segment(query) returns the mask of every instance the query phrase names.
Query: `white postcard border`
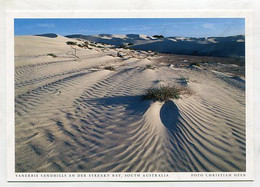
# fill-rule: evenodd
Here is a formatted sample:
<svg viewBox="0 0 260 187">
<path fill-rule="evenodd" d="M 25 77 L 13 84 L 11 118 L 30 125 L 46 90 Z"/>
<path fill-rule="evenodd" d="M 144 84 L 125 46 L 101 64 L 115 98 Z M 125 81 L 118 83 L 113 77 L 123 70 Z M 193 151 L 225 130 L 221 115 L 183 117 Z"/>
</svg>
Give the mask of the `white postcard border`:
<svg viewBox="0 0 260 187">
<path fill-rule="evenodd" d="M 253 136 L 253 53 L 253 45 L 252 12 L 243 10 L 229 11 L 149 11 L 132 11 L 134 10 L 129 11 L 125 10 L 126 11 L 6 11 L 6 42 L 6 61 L 7 83 L 7 180 L 10 181 L 220 181 L 229 181 L 254 180 L 254 173 Z M 103 173 L 39 173 L 15 173 L 15 133 L 14 110 L 14 18 L 245 18 L 246 54 L 246 172 L 180 172 L 158 173 L 153 172 L 149 173 L 135 173 L 131 172 L 127 173 L 109 173 L 111 172 Z"/>
</svg>

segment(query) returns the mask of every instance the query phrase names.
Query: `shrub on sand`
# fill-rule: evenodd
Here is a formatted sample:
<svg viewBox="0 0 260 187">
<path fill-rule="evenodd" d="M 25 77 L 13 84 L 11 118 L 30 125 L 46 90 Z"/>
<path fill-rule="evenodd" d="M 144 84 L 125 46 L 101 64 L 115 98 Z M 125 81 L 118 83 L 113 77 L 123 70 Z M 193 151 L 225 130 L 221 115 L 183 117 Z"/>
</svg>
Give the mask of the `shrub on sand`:
<svg viewBox="0 0 260 187">
<path fill-rule="evenodd" d="M 66 41 L 67 45 L 77 45 L 77 43 L 72 41 L 67 41 L 67 43 Z"/>
<path fill-rule="evenodd" d="M 93 66 L 92 69 L 100 69 L 100 67 L 98 66 Z"/>
<path fill-rule="evenodd" d="M 204 64 L 208 62 L 203 60 L 199 63 L 204 63 Z"/>
<path fill-rule="evenodd" d="M 154 69 L 156 68 L 151 65 L 151 64 L 147 64 L 144 68 L 145 69 Z"/>
<path fill-rule="evenodd" d="M 200 63 L 196 62 L 192 62 L 194 63 L 190 63 L 190 66 L 196 66 L 200 67 L 201 66 Z"/>
<path fill-rule="evenodd" d="M 129 49 L 129 46 L 123 45 L 119 45 L 118 48 L 127 49 Z"/>
<path fill-rule="evenodd" d="M 78 48 L 79 47 L 83 48 L 84 47 L 83 44 L 78 44 Z"/>
<path fill-rule="evenodd" d="M 106 70 L 115 71 L 115 68 L 111 66 L 107 66 L 103 68 Z"/>
<path fill-rule="evenodd" d="M 123 57 L 118 51 L 117 53 L 117 57 L 123 58 L 121 57 Z"/>
<path fill-rule="evenodd" d="M 191 94 L 191 92 L 188 88 L 179 86 L 161 86 L 157 88 L 151 88 L 146 90 L 145 92 L 144 99 L 151 99 L 154 101 L 166 101 L 170 99 L 177 99 L 181 98 L 180 95 L 185 94 Z"/>
<path fill-rule="evenodd" d="M 189 83 L 189 78 L 187 77 L 181 76 L 177 79 L 183 83 L 187 83 L 185 84 Z"/>
<path fill-rule="evenodd" d="M 52 57 L 55 58 L 58 56 L 52 53 L 48 53 L 47 55 Z"/>
<path fill-rule="evenodd" d="M 85 43 L 78 44 L 78 47 L 84 48 L 88 48 L 88 42 L 83 42 Z"/>
<path fill-rule="evenodd" d="M 162 35 L 153 35 L 153 37 L 159 39 L 163 39 L 165 37 Z"/>
</svg>

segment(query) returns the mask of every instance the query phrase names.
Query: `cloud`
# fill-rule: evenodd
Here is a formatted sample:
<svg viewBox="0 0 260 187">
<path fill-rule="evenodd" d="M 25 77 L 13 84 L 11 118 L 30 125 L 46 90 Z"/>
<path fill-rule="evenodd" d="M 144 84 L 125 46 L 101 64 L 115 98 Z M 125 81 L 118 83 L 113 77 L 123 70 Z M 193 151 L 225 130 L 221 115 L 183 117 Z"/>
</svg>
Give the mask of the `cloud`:
<svg viewBox="0 0 260 187">
<path fill-rule="evenodd" d="M 36 24 L 37 27 L 40 27 L 51 28 L 55 27 L 55 24 Z"/>
</svg>

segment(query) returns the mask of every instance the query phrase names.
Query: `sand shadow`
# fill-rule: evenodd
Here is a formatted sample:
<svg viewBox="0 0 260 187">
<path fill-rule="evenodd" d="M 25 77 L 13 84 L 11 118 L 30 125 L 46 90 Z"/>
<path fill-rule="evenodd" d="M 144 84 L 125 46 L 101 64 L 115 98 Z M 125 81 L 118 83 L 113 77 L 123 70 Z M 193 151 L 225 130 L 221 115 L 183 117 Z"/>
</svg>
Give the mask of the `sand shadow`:
<svg viewBox="0 0 260 187">
<path fill-rule="evenodd" d="M 175 105 L 173 101 L 169 100 L 170 101 L 166 101 L 161 108 L 160 113 L 160 117 L 161 121 L 166 128 L 172 132 L 175 132 L 177 128 L 178 117 L 180 116 L 179 110 L 177 106 Z"/>
<path fill-rule="evenodd" d="M 137 95 L 135 96 L 122 96 L 106 97 L 87 100 L 87 102 L 95 103 L 96 105 L 111 106 L 117 107 L 118 106 L 124 106 L 127 113 L 127 114 L 132 115 L 142 115 L 147 111 L 150 106 L 152 101 L 146 100 L 144 100 L 142 95 Z"/>
</svg>

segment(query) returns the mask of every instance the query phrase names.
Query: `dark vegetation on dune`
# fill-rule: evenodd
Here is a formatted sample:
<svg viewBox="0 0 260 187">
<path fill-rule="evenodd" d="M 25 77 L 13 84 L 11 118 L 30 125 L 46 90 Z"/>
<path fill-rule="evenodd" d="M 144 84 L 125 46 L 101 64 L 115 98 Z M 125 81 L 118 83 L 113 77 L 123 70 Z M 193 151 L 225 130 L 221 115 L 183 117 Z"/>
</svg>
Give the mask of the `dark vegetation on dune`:
<svg viewBox="0 0 260 187">
<path fill-rule="evenodd" d="M 201 66 L 199 62 L 193 62 L 189 64 L 191 65 L 189 66 L 196 66 L 200 67 Z"/>
<path fill-rule="evenodd" d="M 47 33 L 45 34 L 34 35 L 36 36 L 40 36 L 45 37 L 54 38 L 58 37 L 58 35 L 54 33 Z"/>
<path fill-rule="evenodd" d="M 181 95 L 184 94 L 191 94 L 191 89 L 190 91 L 187 87 L 181 86 L 172 86 L 168 85 L 166 86 L 162 86 L 154 88 L 150 88 L 146 90 L 143 98 L 146 99 L 150 99 L 154 101 L 166 101 L 172 99 L 177 99 L 181 98 Z"/>
<path fill-rule="evenodd" d="M 67 45 L 77 45 L 77 43 L 72 41 L 67 41 L 67 43 L 66 41 Z"/>
<path fill-rule="evenodd" d="M 115 71 L 115 68 L 111 66 L 107 66 L 103 68 L 106 70 Z"/>
<path fill-rule="evenodd" d="M 47 55 L 52 57 L 55 58 L 58 56 L 52 53 L 48 53 Z"/>
<path fill-rule="evenodd" d="M 153 35 L 154 38 L 163 39 L 165 37 L 162 35 Z"/>
<path fill-rule="evenodd" d="M 150 69 L 154 70 L 156 68 L 150 64 L 148 64 L 143 68 L 146 69 Z"/>
</svg>

